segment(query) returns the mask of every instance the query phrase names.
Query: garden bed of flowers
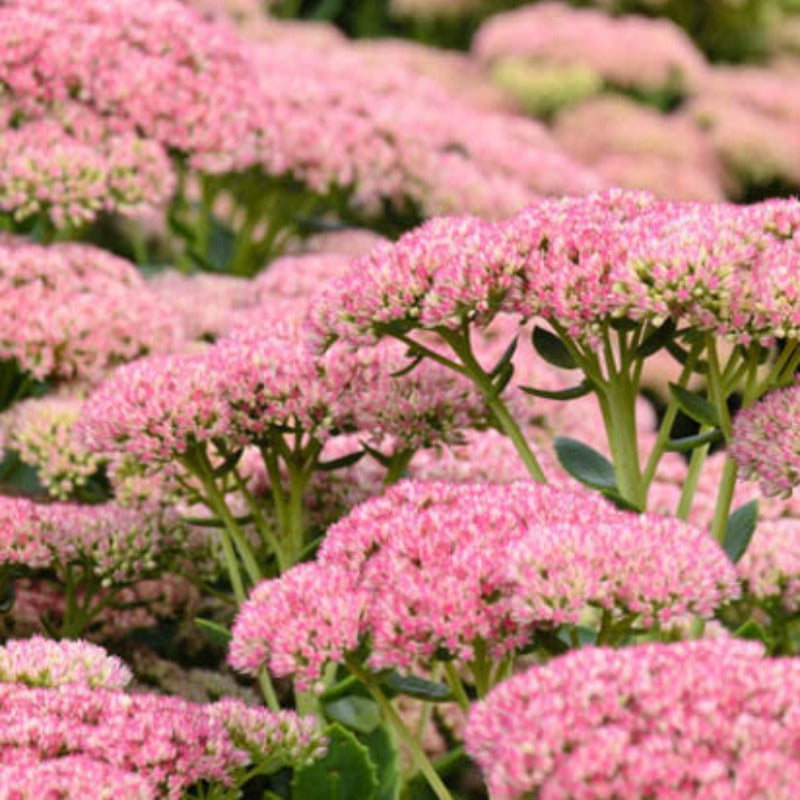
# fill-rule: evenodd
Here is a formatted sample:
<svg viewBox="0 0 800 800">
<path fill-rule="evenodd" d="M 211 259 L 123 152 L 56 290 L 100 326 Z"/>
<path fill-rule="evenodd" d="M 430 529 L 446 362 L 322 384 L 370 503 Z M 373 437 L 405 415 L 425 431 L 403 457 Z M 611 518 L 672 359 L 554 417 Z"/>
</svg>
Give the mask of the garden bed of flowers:
<svg viewBox="0 0 800 800">
<path fill-rule="evenodd" d="M 229 0 L 0 0 L 0 800 L 796 800 L 800 795 L 800 502 L 800 200 L 800 7 L 783 2 L 504 2 L 500 0 L 340 2 Z"/>
</svg>

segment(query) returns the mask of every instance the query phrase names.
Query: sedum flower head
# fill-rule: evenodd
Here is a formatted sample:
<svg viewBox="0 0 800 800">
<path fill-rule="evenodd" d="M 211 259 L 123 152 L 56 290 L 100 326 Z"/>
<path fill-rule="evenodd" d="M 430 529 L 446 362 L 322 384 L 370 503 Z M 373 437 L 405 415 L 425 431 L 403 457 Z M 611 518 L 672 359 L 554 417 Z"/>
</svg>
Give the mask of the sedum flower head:
<svg viewBox="0 0 800 800">
<path fill-rule="evenodd" d="M 130 671 L 120 659 L 108 655 L 102 647 L 83 641 L 56 641 L 37 636 L 27 640 L 11 640 L 0 648 L 0 683 L 15 683 L 46 688 L 74 684 L 78 684 L 93 688 L 123 689 L 131 682 L 133 677 Z"/>
<path fill-rule="evenodd" d="M 772 520 L 761 520 L 746 552 L 737 566 L 740 576 L 745 583 L 746 593 L 760 601 L 777 601 L 788 613 L 796 613 L 800 608 L 800 535 L 800 520 L 792 517 Z"/>
<path fill-rule="evenodd" d="M 362 504 L 329 529 L 315 562 L 293 569 L 279 579 L 261 584 L 244 606 L 234 626 L 231 662 L 235 668 L 253 673 L 266 664 L 277 675 L 296 674 L 306 685 L 318 678 L 326 661 L 341 661 L 363 639 L 369 644 L 369 664 L 375 668 L 407 668 L 445 658 L 472 661 L 479 641 L 497 658 L 527 644 L 536 628 L 576 622 L 587 605 L 602 608 L 614 615 L 634 615 L 645 628 L 691 612 L 708 616 L 718 604 L 739 594 L 736 572 L 720 548 L 699 530 L 678 521 L 620 512 L 595 493 L 564 490 L 527 481 L 505 485 L 455 484 L 407 481 Z M 313 590 L 316 603 L 310 608 L 305 599 Z"/>
<path fill-rule="evenodd" d="M 294 675 L 298 688 L 305 690 L 321 676 L 323 668 L 328 661 L 341 661 L 346 653 L 354 649 L 358 642 L 364 599 L 347 570 L 316 563 L 307 563 L 293 567 L 280 578 L 263 582 L 257 585 L 241 608 L 232 629 L 233 637 L 229 652 L 229 663 L 239 671 L 256 674 L 265 664 L 275 676 Z M 309 604 L 308 598 L 315 597 L 314 603 Z"/>
<path fill-rule="evenodd" d="M 63 500 L 68 498 L 98 472 L 104 461 L 102 456 L 88 450 L 75 441 L 71 431 L 79 418 L 82 400 L 77 397 L 54 395 L 41 398 L 32 398 L 18 403 L 0 419 L 3 429 L 4 449 L 16 451 L 23 462 L 35 468 L 39 479 L 53 497 Z"/>
<path fill-rule="evenodd" d="M 314 762 L 326 754 L 327 740 L 321 733 L 315 719 L 310 716 L 301 716 L 293 711 L 285 710 L 274 712 L 250 706 L 239 700 L 225 699 L 209 705 L 209 714 L 222 721 L 235 745 L 253 754 L 255 761 L 266 756 L 271 763 L 300 768 Z"/>
<path fill-rule="evenodd" d="M 214 717 L 207 706 L 195 705 L 179 698 L 144 694 L 132 695 L 114 689 L 94 688 L 73 684 L 50 688 L 32 688 L 6 683 L 0 687 L 0 763 L 12 764 L 20 757 L 30 762 L 32 757 L 46 764 L 68 756 L 89 758 L 139 776 L 153 787 L 152 798 L 159 800 L 179 800 L 186 789 L 201 780 L 230 785 L 232 772 L 249 761 L 248 755 L 233 744 L 222 722 Z"/>
<path fill-rule="evenodd" d="M 14 758 L 12 764 L 0 766 L 0 800 L 38 800 L 54 798 L 61 800 L 85 800 L 90 797 L 96 800 L 153 800 L 157 797 L 153 785 L 145 778 L 129 771 L 83 755 L 74 755 L 40 761 L 24 758 Z"/>
<path fill-rule="evenodd" d="M 0 236 L 0 359 L 17 359 L 21 368 L 39 378 L 98 380 L 113 366 L 148 353 L 171 348 L 180 334 L 174 322 L 146 285 L 133 265 L 109 253 L 89 245 L 64 243 L 44 246 L 7 236 Z"/>
<path fill-rule="evenodd" d="M 751 406 L 740 411 L 734 419 L 733 434 L 729 449 L 730 456 L 734 459 L 745 477 L 758 480 L 762 491 L 767 497 L 780 494 L 788 496 L 800 481 L 800 430 L 797 422 L 800 411 L 800 386 L 794 385 L 770 393 Z"/>
<path fill-rule="evenodd" d="M 758 766 L 787 765 L 791 776 L 797 776 L 798 692 L 800 685 L 800 663 L 795 659 L 764 659 L 760 645 L 730 638 L 665 644 L 648 644 L 619 649 L 583 648 L 533 668 L 501 684 L 472 709 L 465 733 L 466 748 L 484 773 L 491 795 L 499 800 L 515 800 L 535 796 L 547 800 L 574 798 L 617 800 L 646 797 L 746 800 L 757 796 L 790 800 L 785 777 L 780 771 L 757 774 Z"/>
</svg>

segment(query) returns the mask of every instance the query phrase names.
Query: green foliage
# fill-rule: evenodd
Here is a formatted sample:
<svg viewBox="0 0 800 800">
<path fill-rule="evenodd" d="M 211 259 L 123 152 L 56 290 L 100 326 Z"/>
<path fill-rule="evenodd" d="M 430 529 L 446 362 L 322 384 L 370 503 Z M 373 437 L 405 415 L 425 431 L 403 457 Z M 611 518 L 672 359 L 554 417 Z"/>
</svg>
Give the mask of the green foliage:
<svg viewBox="0 0 800 800">
<path fill-rule="evenodd" d="M 295 772 L 292 782 L 292 795 L 295 800 L 376 800 L 378 788 L 377 770 L 369 755 L 369 749 L 359 742 L 355 735 L 338 723 L 333 723 L 326 728 L 324 732 L 329 741 L 327 753 L 325 757 Z"/>
<path fill-rule="evenodd" d="M 736 564 L 745 553 L 755 531 L 758 517 L 758 500 L 753 500 L 742 505 L 730 515 L 727 522 L 722 546 L 732 562 Z"/>
<path fill-rule="evenodd" d="M 555 442 L 555 448 L 558 459 L 562 467 L 572 476 L 588 487 L 602 491 L 616 492 L 617 488 L 617 481 L 613 465 L 603 455 L 584 443 L 568 437 L 556 437 Z"/>
</svg>

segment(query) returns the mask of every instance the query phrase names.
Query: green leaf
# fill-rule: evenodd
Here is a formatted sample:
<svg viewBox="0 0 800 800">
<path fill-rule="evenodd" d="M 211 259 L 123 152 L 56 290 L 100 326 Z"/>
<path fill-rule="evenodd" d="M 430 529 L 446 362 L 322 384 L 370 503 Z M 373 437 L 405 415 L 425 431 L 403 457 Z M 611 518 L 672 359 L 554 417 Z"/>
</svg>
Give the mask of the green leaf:
<svg viewBox="0 0 800 800">
<path fill-rule="evenodd" d="M 213 470 L 214 477 L 220 478 L 223 477 L 232 471 L 238 463 L 244 450 L 239 449 L 228 455 L 222 463 Z"/>
<path fill-rule="evenodd" d="M 713 427 L 720 427 L 720 423 L 715 407 L 706 399 L 701 397 L 674 383 L 670 383 L 669 386 L 671 393 L 682 411 L 688 416 L 698 422 Z"/>
<path fill-rule="evenodd" d="M 532 343 L 535 350 L 545 361 L 557 367 L 564 369 L 573 369 L 577 366 L 571 354 L 560 338 L 543 328 L 536 326 L 532 335 Z"/>
<path fill-rule="evenodd" d="M 424 360 L 425 356 L 423 355 L 417 355 L 412 357 L 409 363 L 404 367 L 394 372 L 390 373 L 390 377 L 397 378 L 404 376 L 410 373 Z"/>
<path fill-rule="evenodd" d="M 561 465 L 568 473 L 587 486 L 598 490 L 616 492 L 617 488 L 616 478 L 613 466 L 603 455 L 587 445 L 577 440 L 567 437 L 556 437 L 554 444 L 557 456 Z"/>
<path fill-rule="evenodd" d="M 687 452 L 703 445 L 718 442 L 723 439 L 722 433 L 717 427 L 712 430 L 694 435 L 668 441 L 665 446 L 665 450 L 671 452 Z"/>
<path fill-rule="evenodd" d="M 620 495 L 618 491 L 614 490 L 602 490 L 603 496 L 621 510 L 630 511 L 641 513 L 644 509 L 638 505 Z"/>
<path fill-rule="evenodd" d="M 377 728 L 381 723 L 381 715 L 378 706 L 372 699 L 355 695 L 350 695 L 328 703 L 324 707 L 324 711 L 329 718 L 346 726 L 360 733 L 368 734 Z"/>
<path fill-rule="evenodd" d="M 610 320 L 610 325 L 612 329 L 618 332 L 629 332 L 638 329 L 641 323 L 637 322 L 626 317 L 618 317 Z"/>
<path fill-rule="evenodd" d="M 393 671 L 384 681 L 384 685 L 395 692 L 430 702 L 445 702 L 452 699 L 451 689 L 446 685 L 411 675 L 405 676 Z"/>
<path fill-rule="evenodd" d="M 370 757 L 376 767 L 379 786 L 375 800 L 399 800 L 401 785 L 400 761 L 394 737 L 389 729 L 385 726 L 380 726 L 370 733 L 359 737 L 361 742 L 368 748 Z"/>
<path fill-rule="evenodd" d="M 757 622 L 751 618 L 744 623 L 737 629 L 735 630 L 733 635 L 737 638 L 753 641 L 758 641 L 768 646 L 770 643 L 767 631 Z"/>
<path fill-rule="evenodd" d="M 750 542 L 756 527 L 758 515 L 758 500 L 753 500 L 742 505 L 728 517 L 722 547 L 732 562 L 736 564 L 744 554 Z"/>
<path fill-rule="evenodd" d="M 366 747 L 360 743 L 354 734 L 337 723 L 333 723 L 323 731 L 328 738 L 328 747 L 326 756 L 312 764 L 295 771 L 292 782 L 292 797 L 296 800 L 375 800 L 378 788 L 377 771 Z"/>
<path fill-rule="evenodd" d="M 587 379 L 578 385 L 567 389 L 554 391 L 538 389 L 532 387 L 522 386 L 518 387 L 527 394 L 545 399 L 562 400 L 576 399 L 590 394 L 594 388 L 592 382 Z"/>
<path fill-rule="evenodd" d="M 514 364 L 509 362 L 504 365 L 494 379 L 493 385 L 493 389 L 495 396 L 499 396 L 505 389 L 513 376 L 515 369 Z"/>
<path fill-rule="evenodd" d="M 683 348 L 673 339 L 666 342 L 665 346 L 667 350 L 673 358 L 683 365 L 687 363 L 689 356 L 689 352 Z M 708 370 L 708 366 L 707 361 L 700 360 L 695 365 L 693 371 L 699 374 L 706 374 Z"/>
<path fill-rule="evenodd" d="M 196 626 L 205 632 L 214 643 L 227 648 L 233 636 L 226 627 L 212 620 L 200 617 L 196 617 L 194 620 Z"/>
<path fill-rule="evenodd" d="M 644 339 L 637 349 L 636 354 L 637 358 L 645 358 L 655 353 L 667 345 L 674 335 L 676 328 L 675 324 L 670 318 Z"/>
<path fill-rule="evenodd" d="M 511 361 L 517 349 L 519 337 L 515 336 L 489 374 L 489 378 L 493 379 L 497 377 Z"/>
<path fill-rule="evenodd" d="M 319 462 L 316 466 L 316 470 L 321 471 L 333 471 L 345 468 L 354 464 L 366 455 L 366 450 L 359 450 L 336 459 L 324 462 Z"/>
</svg>

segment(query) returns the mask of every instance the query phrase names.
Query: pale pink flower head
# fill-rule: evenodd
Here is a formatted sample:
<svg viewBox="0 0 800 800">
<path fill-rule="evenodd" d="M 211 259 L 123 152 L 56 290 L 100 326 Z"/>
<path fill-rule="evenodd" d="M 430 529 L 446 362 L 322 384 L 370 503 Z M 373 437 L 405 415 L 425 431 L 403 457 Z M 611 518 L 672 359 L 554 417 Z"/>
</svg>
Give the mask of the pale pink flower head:
<svg viewBox="0 0 800 800">
<path fill-rule="evenodd" d="M 588 525 L 563 524 L 533 525 L 528 534 L 510 547 L 505 565 L 508 580 L 515 586 L 514 611 L 518 622 L 545 623 L 578 622 L 581 611 L 588 605 L 604 609 L 614 617 L 634 615 L 645 628 L 668 623 L 688 613 L 710 618 L 717 607 L 739 596 L 740 588 L 735 569 L 721 548 L 701 529 L 678 520 L 653 514 L 637 515 L 623 512 Z"/>
<path fill-rule="evenodd" d="M 108 655 L 102 647 L 83 641 L 56 641 L 37 636 L 24 640 L 10 640 L 0 648 L 0 683 L 15 683 L 46 688 L 71 684 L 80 684 L 92 688 L 124 689 L 133 679 L 132 673 L 118 657 Z"/>
<path fill-rule="evenodd" d="M 148 286 L 163 302 L 165 307 L 176 316 L 187 340 L 214 340 L 227 333 L 236 325 L 238 316 L 256 304 L 253 295 L 254 286 L 249 281 L 230 276 L 205 273 L 186 275 L 175 270 L 164 270 L 148 281 Z"/>
<path fill-rule="evenodd" d="M 664 92 L 682 94 L 698 82 L 705 70 L 705 59 L 686 34 L 670 21 L 632 15 L 613 18 L 596 9 L 575 9 L 563 3 L 547 2 L 528 6 L 490 17 L 479 30 L 473 43 L 473 50 L 482 61 L 489 62 L 508 56 L 524 57 L 535 62 L 560 65 L 583 65 L 591 68 L 609 84 L 619 88 L 645 94 Z"/>
<path fill-rule="evenodd" d="M 166 463 L 183 456 L 191 446 L 226 434 L 229 426 L 227 408 L 215 391 L 216 375 L 211 371 L 206 354 L 162 356 L 142 359 L 119 368 L 89 396 L 84 404 L 75 432 L 76 438 L 92 451 L 101 453 L 128 452 L 147 464 Z"/>
<path fill-rule="evenodd" d="M 102 212 L 129 214 L 164 205 L 171 196 L 175 181 L 171 163 L 160 145 L 131 133 L 113 132 L 102 118 L 73 103 L 56 109 L 51 116 L 34 116 L 20 125 L 0 132 L 0 210 L 8 213 L 18 222 L 37 216 L 47 218 L 55 227 L 78 226 L 92 221 Z"/>
<path fill-rule="evenodd" d="M 372 666 L 408 668 L 418 662 L 430 662 L 445 653 L 467 662 L 473 657 L 475 642 L 484 640 L 496 655 L 506 654 L 527 641 L 533 629 L 527 620 L 519 624 L 512 616 L 511 599 L 515 589 L 504 573 L 503 564 L 509 549 L 526 536 L 527 526 L 537 520 L 544 525 L 570 520 L 587 524 L 617 512 L 595 493 L 565 491 L 527 481 L 501 486 L 408 481 L 391 488 L 383 496 L 367 501 L 330 528 L 318 554 L 321 562 L 344 568 L 358 576 L 357 585 L 368 594 L 364 626 L 370 636 Z"/>
<path fill-rule="evenodd" d="M 11 764 L 0 766 L 0 800 L 88 800 L 153 800 L 157 797 L 154 786 L 145 778 L 132 772 L 83 755 L 70 755 L 29 763 L 26 758 L 13 757 Z"/>
<path fill-rule="evenodd" d="M 617 271 L 627 260 L 632 249 L 641 244 L 650 233 L 647 221 L 659 205 L 651 195 L 638 191 L 610 190 L 579 198 L 547 200 L 530 206 L 501 225 L 507 243 L 524 261 L 524 289 L 511 307 L 525 316 L 540 316 L 558 323 L 572 336 L 583 340 L 594 341 L 602 324 L 612 318 L 626 315 L 637 318 L 647 318 L 651 311 L 647 303 L 633 304 L 618 284 Z"/>
<path fill-rule="evenodd" d="M 179 800 L 188 788 L 201 780 L 231 786 L 234 771 L 248 763 L 250 757 L 234 745 L 222 722 L 210 714 L 207 706 L 195 705 L 175 697 L 141 694 L 130 695 L 118 690 L 70 684 L 51 688 L 31 688 L 15 684 L 2 684 L 0 690 L 0 763 L 13 763 L 16 755 L 23 754 L 30 764 L 32 755 L 42 761 L 79 756 L 103 762 L 110 767 L 137 774 L 154 788 L 150 796 L 162 800 Z"/>
<path fill-rule="evenodd" d="M 39 378 L 99 380 L 113 366 L 151 352 L 164 350 L 173 347 L 180 332 L 167 310 L 149 290 L 133 265 L 98 248 L 81 244 L 36 245 L 24 240 L 0 235 L 0 358 L 17 360 L 21 368 Z"/>
<path fill-rule="evenodd" d="M 112 503 L 89 505 L 69 503 L 36 504 L 26 499 L 0 496 L 0 513 L 4 543 L 2 560 L 10 564 L 19 564 L 35 570 L 50 567 L 61 576 L 68 564 L 80 564 L 97 578 L 104 587 L 132 582 L 159 572 L 189 546 L 188 532 L 173 512 L 164 512 L 157 508 L 123 508 Z"/>
<path fill-rule="evenodd" d="M 263 133 L 257 95 L 251 90 L 259 83 L 246 44 L 227 26 L 207 20 L 183 3 L 167 0 L 148 3 L 146 9 L 131 0 L 81 0 L 77 2 L 15 0 L 0 7 L 0 53 L 0 79 L 14 103 L 26 109 L 45 109 L 70 98 L 106 120 L 109 128 L 125 132 L 134 130 L 170 151 L 187 155 L 192 165 L 215 171 L 253 165 L 256 147 Z"/>
<path fill-rule="evenodd" d="M 485 427 L 489 420 L 489 412 L 484 399 L 469 380 L 430 360 L 424 360 L 405 374 L 397 375 L 411 364 L 406 354 L 407 347 L 397 342 L 383 341 L 372 347 L 360 348 L 351 354 L 359 384 L 352 398 L 352 422 L 374 448 L 390 441 L 392 448 L 410 450 L 461 441 L 465 431 L 475 427 Z M 345 358 L 347 350 L 335 348 L 326 355 L 332 360 Z"/>
<path fill-rule="evenodd" d="M 347 394 L 359 390 L 353 383 L 355 375 L 352 357 L 344 350 L 319 356 L 310 350 L 296 324 L 276 324 L 273 328 L 264 330 L 254 327 L 238 329 L 215 345 L 209 352 L 206 359 L 208 373 L 212 381 L 210 389 L 224 407 L 230 421 L 231 435 L 242 443 L 257 443 L 267 440 L 270 429 L 282 427 L 313 434 L 324 439 L 331 429 L 345 424 L 349 412 Z"/>
<path fill-rule="evenodd" d="M 795 384 L 769 393 L 750 407 L 740 410 L 734 419 L 733 434 L 729 449 L 730 456 L 734 459 L 745 478 L 758 480 L 762 491 L 767 497 L 778 495 L 788 496 L 800 481 L 800 393 L 800 385 Z"/>
<path fill-rule="evenodd" d="M 472 709 L 465 733 L 466 750 L 480 765 L 492 797 L 502 800 L 515 800 L 535 796 L 543 800 L 655 798 L 678 798 L 744 800 L 754 797 L 789 798 L 781 771 L 753 775 L 757 765 L 793 765 L 790 775 L 796 774 L 799 713 L 800 665 L 796 659 L 764 659 L 761 645 L 728 638 L 665 644 L 647 644 L 615 650 L 589 647 L 574 651 L 503 682 Z M 749 794 L 754 787 L 762 793 Z"/>
<path fill-rule="evenodd" d="M 326 754 L 327 741 L 320 731 L 316 720 L 311 716 L 301 716 L 290 710 L 272 712 L 262 708 L 249 706 L 237 699 L 223 699 L 210 705 L 208 711 L 213 718 L 221 720 L 235 745 L 253 754 L 255 760 L 267 756 L 271 763 L 280 763 L 297 768 L 307 766 Z"/>
<path fill-rule="evenodd" d="M 341 661 L 346 653 L 355 649 L 358 643 L 365 598 L 347 570 L 327 564 L 306 563 L 295 566 L 278 579 L 265 581 L 257 585 L 241 608 L 232 629 L 233 638 L 229 649 L 229 664 L 239 671 L 255 674 L 266 665 L 275 676 L 294 675 L 297 688 L 308 689 L 321 675 L 327 661 Z"/>
<path fill-rule="evenodd" d="M 713 332 L 744 345 L 754 340 L 769 344 L 776 338 L 796 335 L 800 321 L 800 303 L 795 276 L 800 257 L 796 232 L 800 221 L 800 204 L 795 200 L 772 200 L 749 206 L 736 206 L 728 204 L 666 203 L 644 218 L 617 276 L 621 290 L 631 294 L 633 304 L 647 306 L 657 315 L 670 315 L 699 329 Z"/>
<path fill-rule="evenodd" d="M 379 244 L 372 251 L 353 262 L 349 271 L 322 293 L 311 311 L 312 329 L 320 338 L 341 337 L 353 342 L 371 343 L 389 324 L 402 330 L 417 327 L 456 327 L 465 319 L 479 318 L 487 321 L 505 306 L 515 291 L 523 264 L 508 247 L 494 225 L 473 217 L 436 218 L 404 236 L 396 243 Z"/>
<path fill-rule="evenodd" d="M 777 602 L 789 613 L 796 613 L 800 608 L 800 520 L 792 517 L 772 520 L 760 520 L 755 533 L 744 555 L 737 566 L 740 575 L 745 584 L 746 594 L 762 602 Z"/>
<path fill-rule="evenodd" d="M 104 460 L 101 455 L 91 452 L 77 442 L 72 435 L 72 430 L 79 417 L 82 402 L 81 397 L 57 394 L 38 398 L 31 398 L 18 403 L 0 417 L 0 424 L 3 430 L 3 448 L 17 452 L 23 462 L 35 468 L 39 480 L 53 497 L 64 500 L 72 496 L 76 490 L 81 488 L 98 472 Z"/>
</svg>

